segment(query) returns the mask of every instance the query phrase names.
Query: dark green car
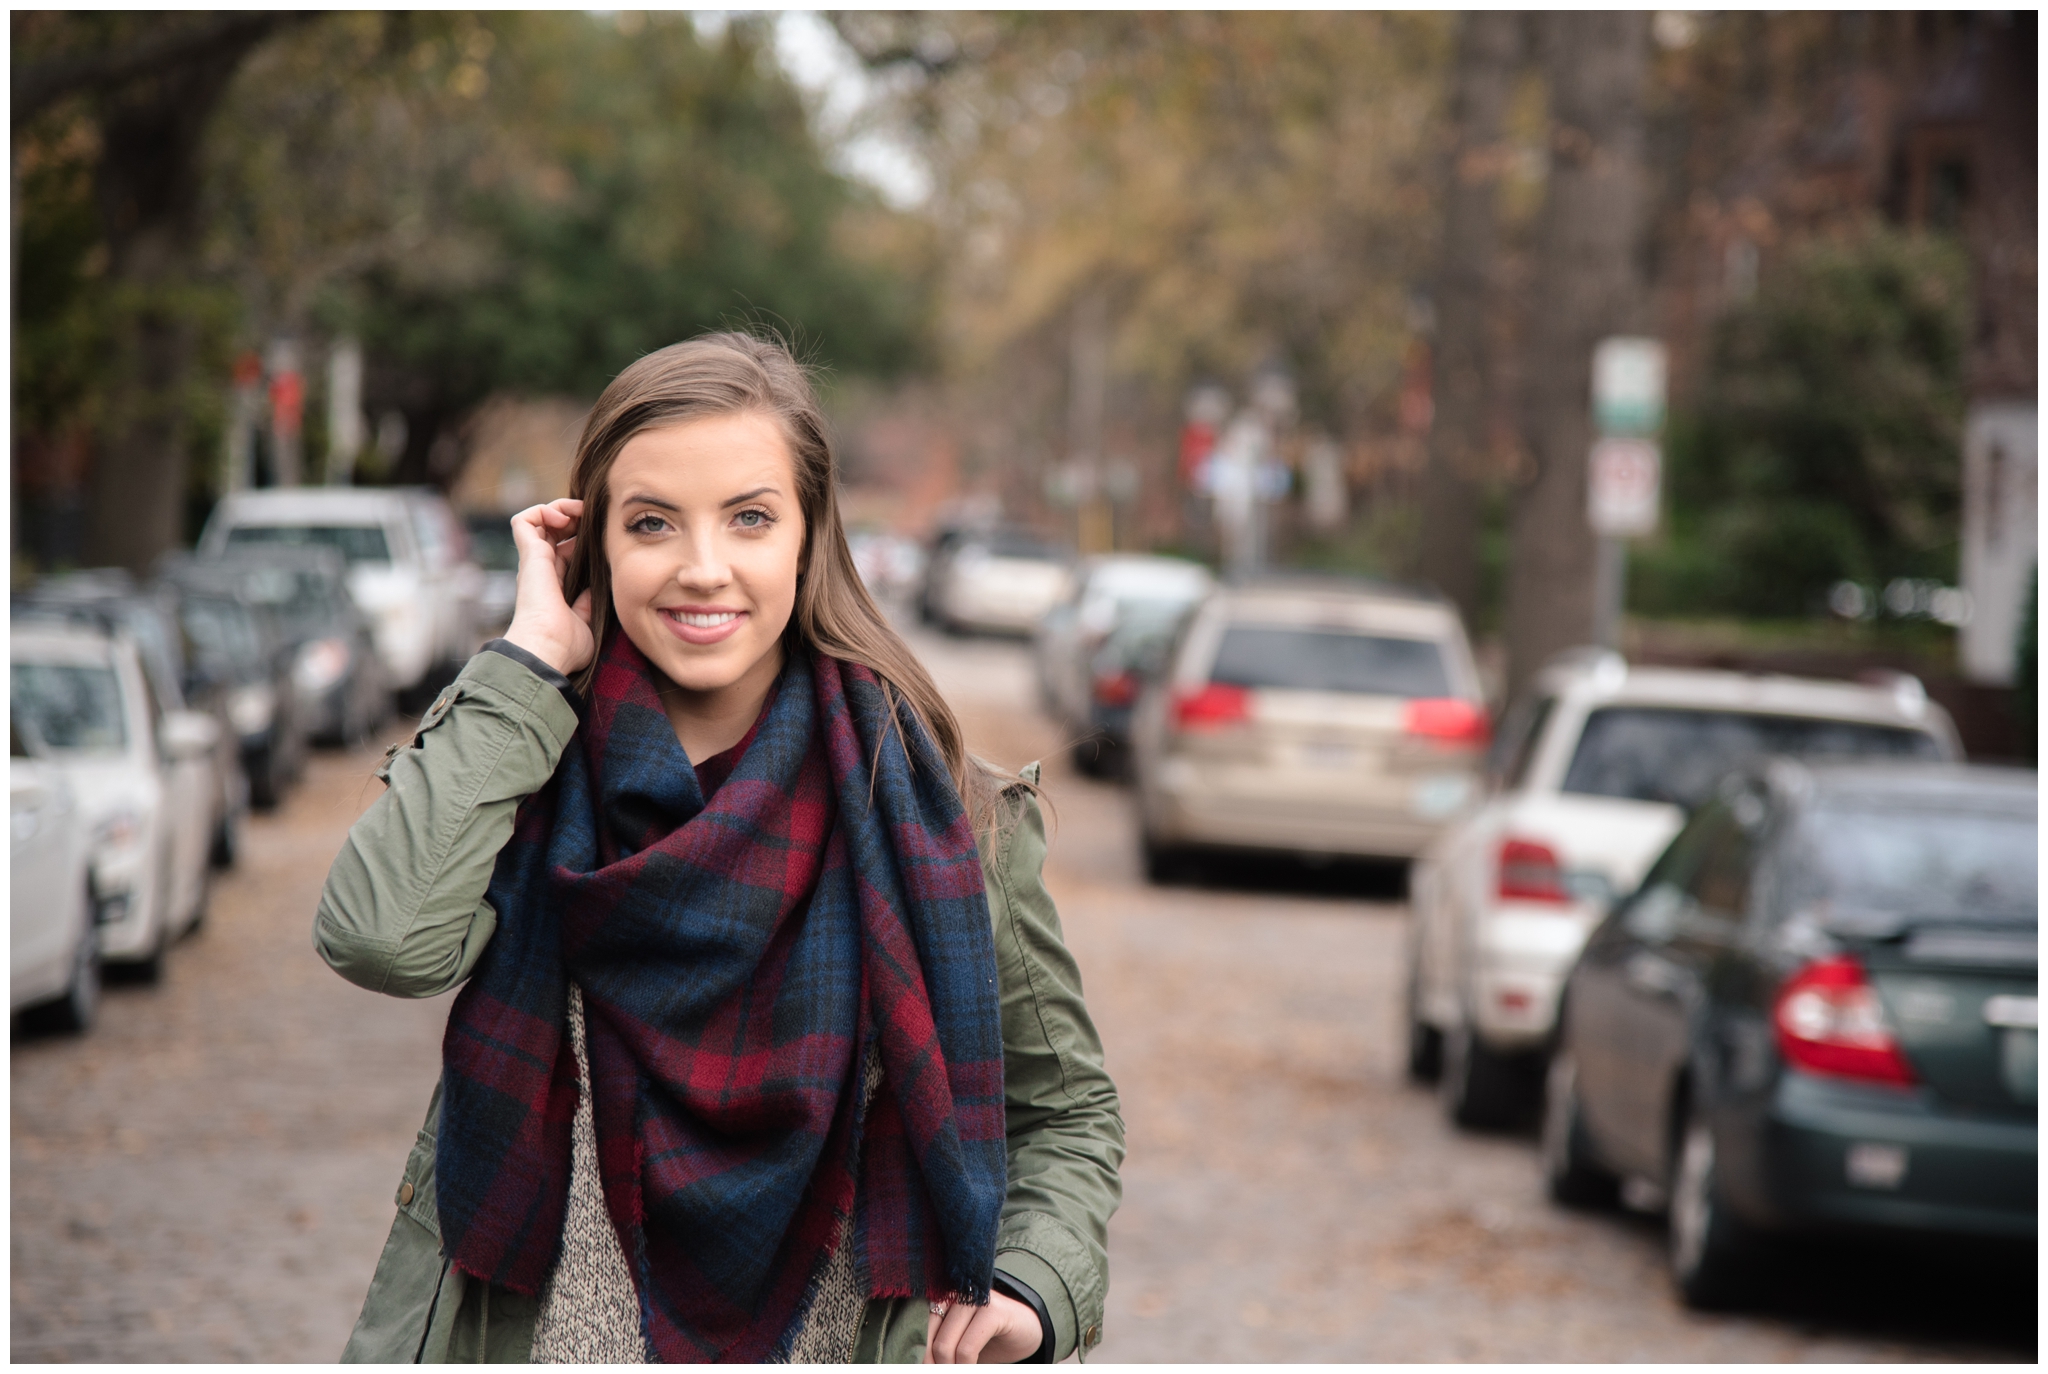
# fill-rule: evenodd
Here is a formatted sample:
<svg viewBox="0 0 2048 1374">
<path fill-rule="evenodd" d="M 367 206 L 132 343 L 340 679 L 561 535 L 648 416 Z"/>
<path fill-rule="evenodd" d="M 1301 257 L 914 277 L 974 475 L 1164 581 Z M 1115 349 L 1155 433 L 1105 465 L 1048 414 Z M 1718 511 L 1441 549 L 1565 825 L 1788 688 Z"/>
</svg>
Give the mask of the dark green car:
<svg viewBox="0 0 2048 1374">
<path fill-rule="evenodd" d="M 1636 891 L 1593 933 L 1567 982 L 1542 1129 L 1545 1176 L 1553 1198 L 1575 1206 L 1604 1202 L 1625 1188 L 1636 1202 L 1667 1197 L 1672 1271 L 1682 1296 L 1696 1307 L 1738 1303 L 1761 1271 L 1756 1261 L 1775 1235 L 1894 1232 L 2031 1241 L 2036 1234 L 2037 776 L 2033 771 L 1934 764 L 1800 764 L 1778 759 L 1737 775 L 1679 833 Z"/>
</svg>

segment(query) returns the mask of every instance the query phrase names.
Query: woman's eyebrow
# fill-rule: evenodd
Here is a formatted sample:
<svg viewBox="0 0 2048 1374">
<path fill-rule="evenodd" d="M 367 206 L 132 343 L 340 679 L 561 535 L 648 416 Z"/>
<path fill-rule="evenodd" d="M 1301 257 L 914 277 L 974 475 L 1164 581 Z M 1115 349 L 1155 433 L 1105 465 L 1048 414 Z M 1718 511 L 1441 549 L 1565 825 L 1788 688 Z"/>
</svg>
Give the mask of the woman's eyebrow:
<svg viewBox="0 0 2048 1374">
<path fill-rule="evenodd" d="M 623 498 L 619 503 L 621 508 L 636 505 L 645 505 L 672 513 L 679 513 L 680 508 L 673 504 L 652 496 L 636 493 Z"/>
<path fill-rule="evenodd" d="M 765 495 L 780 494 L 778 488 L 772 485 L 768 485 L 753 489 L 730 498 L 722 503 L 722 508 L 730 507 Z"/>
</svg>

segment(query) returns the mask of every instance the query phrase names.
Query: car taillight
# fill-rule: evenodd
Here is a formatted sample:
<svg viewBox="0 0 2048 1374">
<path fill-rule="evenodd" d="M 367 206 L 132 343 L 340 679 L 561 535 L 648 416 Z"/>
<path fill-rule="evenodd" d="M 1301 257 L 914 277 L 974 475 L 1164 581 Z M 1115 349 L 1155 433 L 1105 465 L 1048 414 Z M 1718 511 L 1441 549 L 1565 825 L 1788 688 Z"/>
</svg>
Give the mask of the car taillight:
<svg viewBox="0 0 2048 1374">
<path fill-rule="evenodd" d="M 1249 720 L 1249 691 L 1243 687 L 1218 683 L 1208 683 L 1195 690 L 1176 693 L 1173 704 L 1175 725 L 1183 731 L 1212 731 L 1244 723 Z"/>
<path fill-rule="evenodd" d="M 1408 735 L 1455 743 L 1479 746 L 1487 743 L 1490 733 L 1487 717 L 1483 709 L 1471 702 L 1453 698 L 1408 700 L 1405 705 L 1404 728 Z"/>
<path fill-rule="evenodd" d="M 1499 854 L 1497 894 L 1500 899 L 1560 903 L 1568 902 L 1569 896 L 1564 884 L 1562 867 L 1554 850 L 1544 843 L 1508 837 L 1502 841 Z"/>
<path fill-rule="evenodd" d="M 1137 698 L 1139 687 L 1138 677 L 1133 673 L 1124 671 L 1100 676 L 1094 679 L 1093 694 L 1097 703 L 1111 707 L 1122 707 L 1130 705 Z"/>
<path fill-rule="evenodd" d="M 1887 1023 L 1880 1000 L 1860 964 L 1848 955 L 1834 955 L 1811 962 L 1798 970 L 1780 989 L 1772 1019 L 1780 1051 L 1791 1064 L 1817 1073 L 1902 1085 L 1914 1083 L 1915 1077 Z"/>
</svg>

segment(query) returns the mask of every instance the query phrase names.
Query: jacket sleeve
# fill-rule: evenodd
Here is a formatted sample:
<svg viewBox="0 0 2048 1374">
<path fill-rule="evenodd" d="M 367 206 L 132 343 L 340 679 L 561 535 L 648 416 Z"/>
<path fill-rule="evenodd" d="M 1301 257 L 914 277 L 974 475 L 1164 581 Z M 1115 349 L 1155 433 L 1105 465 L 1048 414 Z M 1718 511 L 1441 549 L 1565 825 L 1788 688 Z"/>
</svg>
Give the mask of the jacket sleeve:
<svg viewBox="0 0 2048 1374">
<path fill-rule="evenodd" d="M 427 711 L 411 741 L 395 747 L 377 774 L 389 787 L 355 823 L 328 874 L 314 922 L 314 949 L 339 974 L 362 987 L 395 996 L 421 998 L 445 992 L 466 979 L 495 930 L 496 916 L 484 897 L 498 853 L 509 838 L 519 802 L 545 784 L 578 725 L 577 713 L 559 687 L 507 652 L 480 651 Z"/>
<path fill-rule="evenodd" d="M 1102 1045 L 1085 1006 L 1077 964 L 1065 945 L 1058 916 L 1041 876 L 1047 841 L 1037 800 L 1025 795 L 1014 823 L 987 869 L 998 965 L 1005 1058 L 1009 1183 L 997 1244 L 996 1267 L 1026 1284 L 1044 1300 L 1054 1325 L 1056 1361 L 1099 1344 L 1107 1286 L 1107 1225 L 1120 1200 L 1124 1134 L 1116 1091 L 1104 1068 Z"/>
</svg>

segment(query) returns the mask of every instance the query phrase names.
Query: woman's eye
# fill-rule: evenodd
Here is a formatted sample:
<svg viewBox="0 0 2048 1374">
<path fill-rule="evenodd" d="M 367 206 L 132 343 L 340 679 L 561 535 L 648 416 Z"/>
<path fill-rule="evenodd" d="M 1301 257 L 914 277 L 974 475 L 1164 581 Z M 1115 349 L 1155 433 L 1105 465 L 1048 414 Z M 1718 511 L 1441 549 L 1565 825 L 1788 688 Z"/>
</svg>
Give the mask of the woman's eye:
<svg viewBox="0 0 2048 1374">
<path fill-rule="evenodd" d="M 735 518 L 740 527 L 752 529 L 762 527 L 771 522 L 767 512 L 757 509 L 742 510 Z"/>
<path fill-rule="evenodd" d="M 629 532 L 646 534 L 659 532 L 664 527 L 660 517 L 651 513 L 644 513 L 629 522 L 626 528 Z"/>
</svg>

